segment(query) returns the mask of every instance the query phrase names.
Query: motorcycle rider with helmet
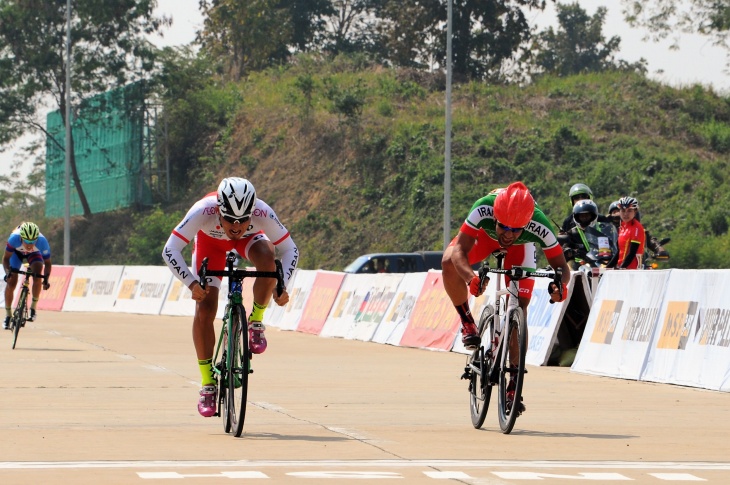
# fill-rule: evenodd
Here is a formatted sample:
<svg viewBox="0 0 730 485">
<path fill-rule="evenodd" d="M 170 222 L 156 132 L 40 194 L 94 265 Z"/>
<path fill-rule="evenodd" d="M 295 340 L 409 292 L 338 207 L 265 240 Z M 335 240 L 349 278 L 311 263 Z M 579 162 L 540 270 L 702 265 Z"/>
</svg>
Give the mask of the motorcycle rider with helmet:
<svg viewBox="0 0 730 485">
<path fill-rule="evenodd" d="M 594 201 L 589 199 L 578 200 L 573 209 L 574 226 L 566 233 L 561 233 L 558 238 L 562 246 L 566 259 L 574 271 L 582 265 L 587 264 L 593 267 L 605 266 L 617 251 L 618 234 L 612 223 L 599 220 L 599 213 L 598 208 Z"/>
</svg>

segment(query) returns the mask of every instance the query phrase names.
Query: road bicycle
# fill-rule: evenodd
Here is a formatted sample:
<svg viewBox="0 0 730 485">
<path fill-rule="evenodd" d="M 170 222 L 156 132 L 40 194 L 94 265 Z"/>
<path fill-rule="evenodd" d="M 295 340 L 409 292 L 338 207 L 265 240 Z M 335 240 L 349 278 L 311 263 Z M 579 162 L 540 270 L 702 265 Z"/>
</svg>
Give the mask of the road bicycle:
<svg viewBox="0 0 730 485">
<path fill-rule="evenodd" d="M 12 349 L 15 349 L 20 328 L 24 327 L 29 317 L 28 300 L 28 295 L 30 291 L 30 278 L 33 277 L 43 278 L 45 282 L 45 276 L 26 271 L 11 268 L 11 273 L 16 273 L 23 276 L 23 279 L 17 304 L 11 318 L 10 329 L 12 332 Z"/>
<path fill-rule="evenodd" d="M 228 297 L 221 330 L 213 359 L 213 371 L 218 391 L 216 398 L 218 405 L 216 415 L 222 416 L 225 433 L 232 433 L 236 438 L 241 436 L 245 419 L 249 378 L 249 374 L 254 372 L 251 366 L 252 355 L 249 346 L 248 316 L 242 300 L 242 282 L 244 278 L 257 277 L 275 278 L 277 295 L 281 295 L 284 289 L 283 272 L 280 261 L 276 260 L 276 272 L 246 270 L 234 268 L 236 253 L 230 252 L 226 259 L 227 269 L 220 271 L 208 270 L 208 258 L 203 259 L 198 275 L 201 287 L 205 289 L 210 277 L 228 277 Z"/>
<path fill-rule="evenodd" d="M 489 305 L 483 310 L 479 320 L 478 331 L 481 338 L 481 344 L 468 358 L 462 379 L 469 380 L 470 407 L 472 424 L 477 430 L 483 425 L 488 409 L 493 386 L 498 386 L 498 415 L 500 427 L 504 435 L 512 432 L 516 419 L 523 412 L 522 395 L 527 347 L 527 325 L 523 311 L 518 305 L 518 280 L 530 277 L 545 277 L 553 279 L 551 286 L 556 285 L 562 296 L 561 271 L 559 267 L 555 272 L 527 271 L 518 267 L 507 270 L 501 268 L 506 252 L 499 250 L 492 254 L 497 260 L 497 269 L 489 268 L 488 257 L 483 263 L 479 271 L 480 282 L 482 286 L 489 280 L 488 273 L 494 273 L 498 275 L 496 286 L 495 305 Z M 519 364 L 515 366 L 509 360 L 509 338 L 517 340 L 519 351 Z M 505 289 L 501 289 L 500 275 L 510 276 L 510 282 Z M 512 380 L 514 388 L 509 388 Z"/>
</svg>

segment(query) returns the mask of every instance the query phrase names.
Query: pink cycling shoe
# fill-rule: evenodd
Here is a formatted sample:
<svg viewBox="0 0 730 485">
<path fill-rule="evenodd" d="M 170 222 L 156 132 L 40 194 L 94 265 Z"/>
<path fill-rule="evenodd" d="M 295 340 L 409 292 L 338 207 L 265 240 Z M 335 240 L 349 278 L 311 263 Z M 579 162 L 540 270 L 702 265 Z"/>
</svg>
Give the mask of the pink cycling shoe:
<svg viewBox="0 0 730 485">
<path fill-rule="evenodd" d="M 250 342 L 250 349 L 253 354 L 261 354 L 266 350 L 267 346 L 267 341 L 265 335 L 264 336 L 265 326 L 260 322 L 252 322 L 249 324 Z"/>
<path fill-rule="evenodd" d="M 206 417 L 210 417 L 216 415 L 216 400 L 217 390 L 215 385 L 205 385 L 200 391 L 200 396 L 198 404 L 198 410 L 201 416 Z"/>
</svg>

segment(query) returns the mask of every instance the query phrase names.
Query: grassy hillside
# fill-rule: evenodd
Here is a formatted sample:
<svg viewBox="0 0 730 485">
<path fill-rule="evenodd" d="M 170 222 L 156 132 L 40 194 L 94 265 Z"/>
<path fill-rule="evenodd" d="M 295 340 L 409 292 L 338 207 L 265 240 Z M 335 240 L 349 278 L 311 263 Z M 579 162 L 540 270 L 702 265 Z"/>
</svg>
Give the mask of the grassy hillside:
<svg viewBox="0 0 730 485">
<path fill-rule="evenodd" d="M 255 183 L 260 197 L 272 206 L 291 232 L 302 253 L 301 268 L 340 269 L 362 252 L 442 249 L 443 232 L 444 80 L 421 73 L 354 66 L 350 61 L 327 64 L 309 64 L 257 74 L 239 85 L 240 103 L 230 124 L 210 144 L 210 156 L 199 162 L 176 204 L 149 212 L 101 216 L 90 223 L 80 221 L 72 246 L 72 261 L 77 264 L 145 262 L 150 254 L 154 261 L 169 231 L 196 198 L 215 188 L 222 176 L 246 176 Z M 730 267 L 730 188 L 728 180 L 730 156 L 730 99 L 696 86 L 676 90 L 625 72 L 542 79 L 530 86 L 458 85 L 453 89 L 453 112 L 451 229 L 455 235 L 473 201 L 490 190 L 518 179 L 528 184 L 545 213 L 560 223 L 569 211 L 568 189 L 580 181 L 592 187 L 601 212 L 623 194 L 639 198 L 643 221 L 658 237 L 672 236 L 670 267 Z M 60 225 L 55 224 L 56 254 L 62 254 Z"/>
</svg>

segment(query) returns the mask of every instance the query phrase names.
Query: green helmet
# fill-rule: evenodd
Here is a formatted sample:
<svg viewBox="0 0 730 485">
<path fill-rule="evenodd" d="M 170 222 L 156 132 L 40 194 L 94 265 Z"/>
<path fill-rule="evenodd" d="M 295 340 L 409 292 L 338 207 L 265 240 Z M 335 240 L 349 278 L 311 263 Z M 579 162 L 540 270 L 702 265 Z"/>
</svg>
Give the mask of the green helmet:
<svg viewBox="0 0 730 485">
<path fill-rule="evenodd" d="M 587 195 L 588 199 L 592 199 L 593 194 L 590 188 L 586 185 L 582 183 L 577 183 L 572 186 L 569 192 L 569 196 L 572 206 L 574 203 L 573 198 L 580 195 Z"/>
<path fill-rule="evenodd" d="M 20 226 L 20 232 L 19 230 L 20 235 L 24 240 L 28 240 L 33 241 L 37 240 L 40 234 L 39 228 L 35 223 L 29 222 L 23 222 Z"/>
</svg>

